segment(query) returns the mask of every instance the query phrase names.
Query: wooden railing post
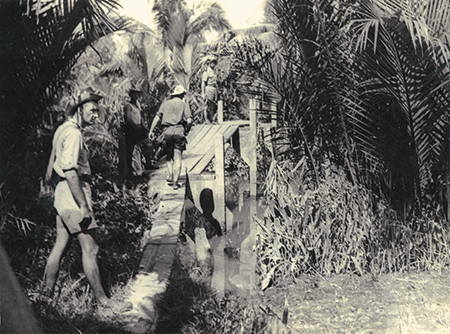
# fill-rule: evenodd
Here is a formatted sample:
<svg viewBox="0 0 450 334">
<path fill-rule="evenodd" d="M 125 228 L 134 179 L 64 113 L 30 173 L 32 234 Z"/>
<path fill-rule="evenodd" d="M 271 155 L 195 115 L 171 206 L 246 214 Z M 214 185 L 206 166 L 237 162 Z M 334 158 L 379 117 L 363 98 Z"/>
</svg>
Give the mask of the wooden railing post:
<svg viewBox="0 0 450 334">
<path fill-rule="evenodd" d="M 219 100 L 217 103 L 218 120 L 219 125 L 220 124 L 223 123 L 223 100 Z"/>
<path fill-rule="evenodd" d="M 224 139 L 223 135 L 216 135 L 215 140 L 215 171 L 216 179 L 215 181 L 216 189 L 213 190 L 216 194 L 215 199 L 216 197 L 217 202 L 215 205 L 215 217 L 219 222 L 223 231 L 225 224 L 226 220 L 225 213 L 225 175 L 224 171 L 225 165 L 224 157 L 225 153 L 224 144 Z"/>
</svg>

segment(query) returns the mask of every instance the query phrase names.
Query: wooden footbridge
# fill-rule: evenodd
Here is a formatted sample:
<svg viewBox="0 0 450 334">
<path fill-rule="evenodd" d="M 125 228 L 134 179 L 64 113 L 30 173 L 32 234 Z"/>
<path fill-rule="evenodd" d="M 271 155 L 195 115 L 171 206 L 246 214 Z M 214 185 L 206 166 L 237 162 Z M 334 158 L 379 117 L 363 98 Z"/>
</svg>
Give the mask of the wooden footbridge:
<svg viewBox="0 0 450 334">
<path fill-rule="evenodd" d="M 232 219 L 225 205 L 225 189 L 224 152 L 230 144 L 250 166 L 250 194 L 256 195 L 256 115 L 251 113 L 250 121 L 222 122 L 216 125 L 198 125 L 193 127 L 187 138 L 188 144 L 182 160 L 181 188 L 175 190 L 166 182 L 167 174 L 165 159 L 161 160 L 156 169 L 149 176 L 149 193 L 158 197 L 160 202 L 150 231 L 145 235 L 143 252 L 137 277 L 131 284 L 131 293 L 129 299 L 133 304 L 133 309 L 124 315 L 132 317 L 135 321 L 127 321 L 127 329 L 135 333 L 145 333 L 151 331 L 157 320 L 155 301 L 165 291 L 176 250 L 181 225 L 185 220 L 185 206 L 194 206 L 204 215 L 210 217 L 219 223 L 221 231 L 231 230 Z M 202 259 L 212 253 L 214 260 L 214 272 L 211 285 L 222 295 L 225 290 L 224 249 L 225 243 L 224 238 L 218 237 L 211 241 L 211 248 L 203 229 L 195 229 L 195 236 L 197 261 Z M 249 239 L 245 243 L 251 251 L 257 231 L 250 229 Z M 255 260 L 246 261 L 248 268 L 243 268 L 250 276 L 256 266 L 256 256 Z M 205 173 L 205 169 L 214 158 L 214 172 Z M 252 278 L 248 277 L 248 283 Z"/>
</svg>

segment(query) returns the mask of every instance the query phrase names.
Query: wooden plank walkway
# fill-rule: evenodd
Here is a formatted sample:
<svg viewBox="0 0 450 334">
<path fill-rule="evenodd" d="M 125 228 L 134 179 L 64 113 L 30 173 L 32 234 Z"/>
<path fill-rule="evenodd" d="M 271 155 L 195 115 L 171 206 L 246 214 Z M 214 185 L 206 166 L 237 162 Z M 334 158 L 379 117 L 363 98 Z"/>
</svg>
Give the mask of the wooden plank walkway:
<svg viewBox="0 0 450 334">
<path fill-rule="evenodd" d="M 145 333 L 155 327 L 157 316 L 155 302 L 164 291 L 169 277 L 175 254 L 181 222 L 184 221 L 184 208 L 186 187 L 182 187 L 175 191 L 165 180 L 167 176 L 166 162 L 164 158 L 157 164 L 158 168 L 149 175 L 149 191 L 157 193 L 160 199 L 159 207 L 154 216 L 151 232 L 145 237 L 146 241 L 139 267 L 139 273 L 135 281 L 131 285 L 132 295 L 129 299 L 133 304 L 133 309 L 125 314 L 136 320 L 128 323 L 127 329 L 135 333 Z M 215 155 L 215 139 L 217 135 L 222 135 L 226 141 L 242 126 L 248 125 L 249 121 L 224 122 L 219 125 L 198 125 L 193 127 L 187 138 L 187 149 L 183 152 L 181 182 L 186 181 L 186 171 L 189 176 L 201 174 Z"/>
<path fill-rule="evenodd" d="M 181 177 L 185 177 L 186 171 L 190 175 L 197 175 L 202 173 L 205 168 L 214 156 L 214 139 L 216 135 L 223 135 L 225 140 L 227 140 L 237 131 L 240 126 L 248 125 L 248 121 L 236 121 L 234 122 L 228 122 L 217 125 L 210 125 L 206 124 L 194 126 L 187 137 L 187 145 L 186 149 L 183 153 L 183 165 L 181 175 Z M 167 174 L 166 167 L 166 160 L 164 158 L 156 164 L 157 170 L 150 174 L 150 179 L 165 179 Z"/>
</svg>

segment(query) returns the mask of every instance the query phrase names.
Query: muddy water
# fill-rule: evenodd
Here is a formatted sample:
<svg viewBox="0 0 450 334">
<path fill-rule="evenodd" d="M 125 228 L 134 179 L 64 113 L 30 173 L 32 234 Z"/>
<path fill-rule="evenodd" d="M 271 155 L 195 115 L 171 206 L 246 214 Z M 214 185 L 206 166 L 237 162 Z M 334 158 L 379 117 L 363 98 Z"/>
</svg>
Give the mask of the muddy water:
<svg viewBox="0 0 450 334">
<path fill-rule="evenodd" d="M 225 291 L 248 295 L 255 286 L 256 282 L 255 270 L 256 264 L 256 254 L 254 251 L 256 236 L 256 225 L 252 217 L 262 218 L 265 209 L 261 195 L 252 199 L 247 190 L 241 187 L 234 198 L 227 197 L 228 217 L 226 234 L 224 235 L 225 241 L 224 253 Z M 246 182 L 238 177 L 233 180 L 242 186 Z"/>
</svg>

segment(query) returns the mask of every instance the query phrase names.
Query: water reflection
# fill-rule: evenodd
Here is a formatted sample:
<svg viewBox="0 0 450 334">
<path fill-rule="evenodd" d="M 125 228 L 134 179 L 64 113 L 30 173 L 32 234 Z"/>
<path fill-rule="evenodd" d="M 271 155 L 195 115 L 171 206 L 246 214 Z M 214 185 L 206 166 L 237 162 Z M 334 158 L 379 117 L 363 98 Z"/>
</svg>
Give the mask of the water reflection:
<svg viewBox="0 0 450 334">
<path fill-rule="evenodd" d="M 224 251 L 225 291 L 230 292 L 247 295 L 252 293 L 255 287 L 256 281 L 255 273 L 256 265 L 256 254 L 255 250 L 256 232 L 256 225 L 252 217 L 262 218 L 264 210 L 263 204 L 261 198 L 251 198 L 248 192 L 240 192 L 239 196 L 236 200 L 235 205 L 229 210 L 233 217 L 232 222 L 231 229 L 227 230 L 225 237 L 226 241 Z"/>
<path fill-rule="evenodd" d="M 263 218 L 264 208 L 262 197 L 250 197 L 248 177 L 237 175 L 232 177 L 227 176 L 226 195 L 225 203 L 214 203 L 214 190 L 208 187 L 201 190 L 198 199 L 198 209 L 193 203 L 194 196 L 190 193 L 189 180 L 187 184 L 187 198 L 185 204 L 185 211 L 186 215 L 185 226 L 186 235 L 195 241 L 197 260 L 199 265 L 199 257 L 202 258 L 199 246 L 211 255 L 209 262 L 212 270 L 211 285 L 221 294 L 230 292 L 245 295 L 254 293 L 256 285 L 256 254 L 255 250 L 256 234 L 256 224 L 252 217 Z M 226 224 L 223 225 L 213 216 L 218 205 L 226 204 Z M 202 229 L 207 240 L 198 236 Z"/>
<path fill-rule="evenodd" d="M 222 230 L 219 221 L 213 217 L 214 207 L 215 209 L 214 202 L 213 190 L 206 188 L 201 191 L 199 200 L 201 208 L 202 208 L 203 214 L 207 220 L 211 223 L 215 230 L 217 236 L 222 236 Z"/>
</svg>

